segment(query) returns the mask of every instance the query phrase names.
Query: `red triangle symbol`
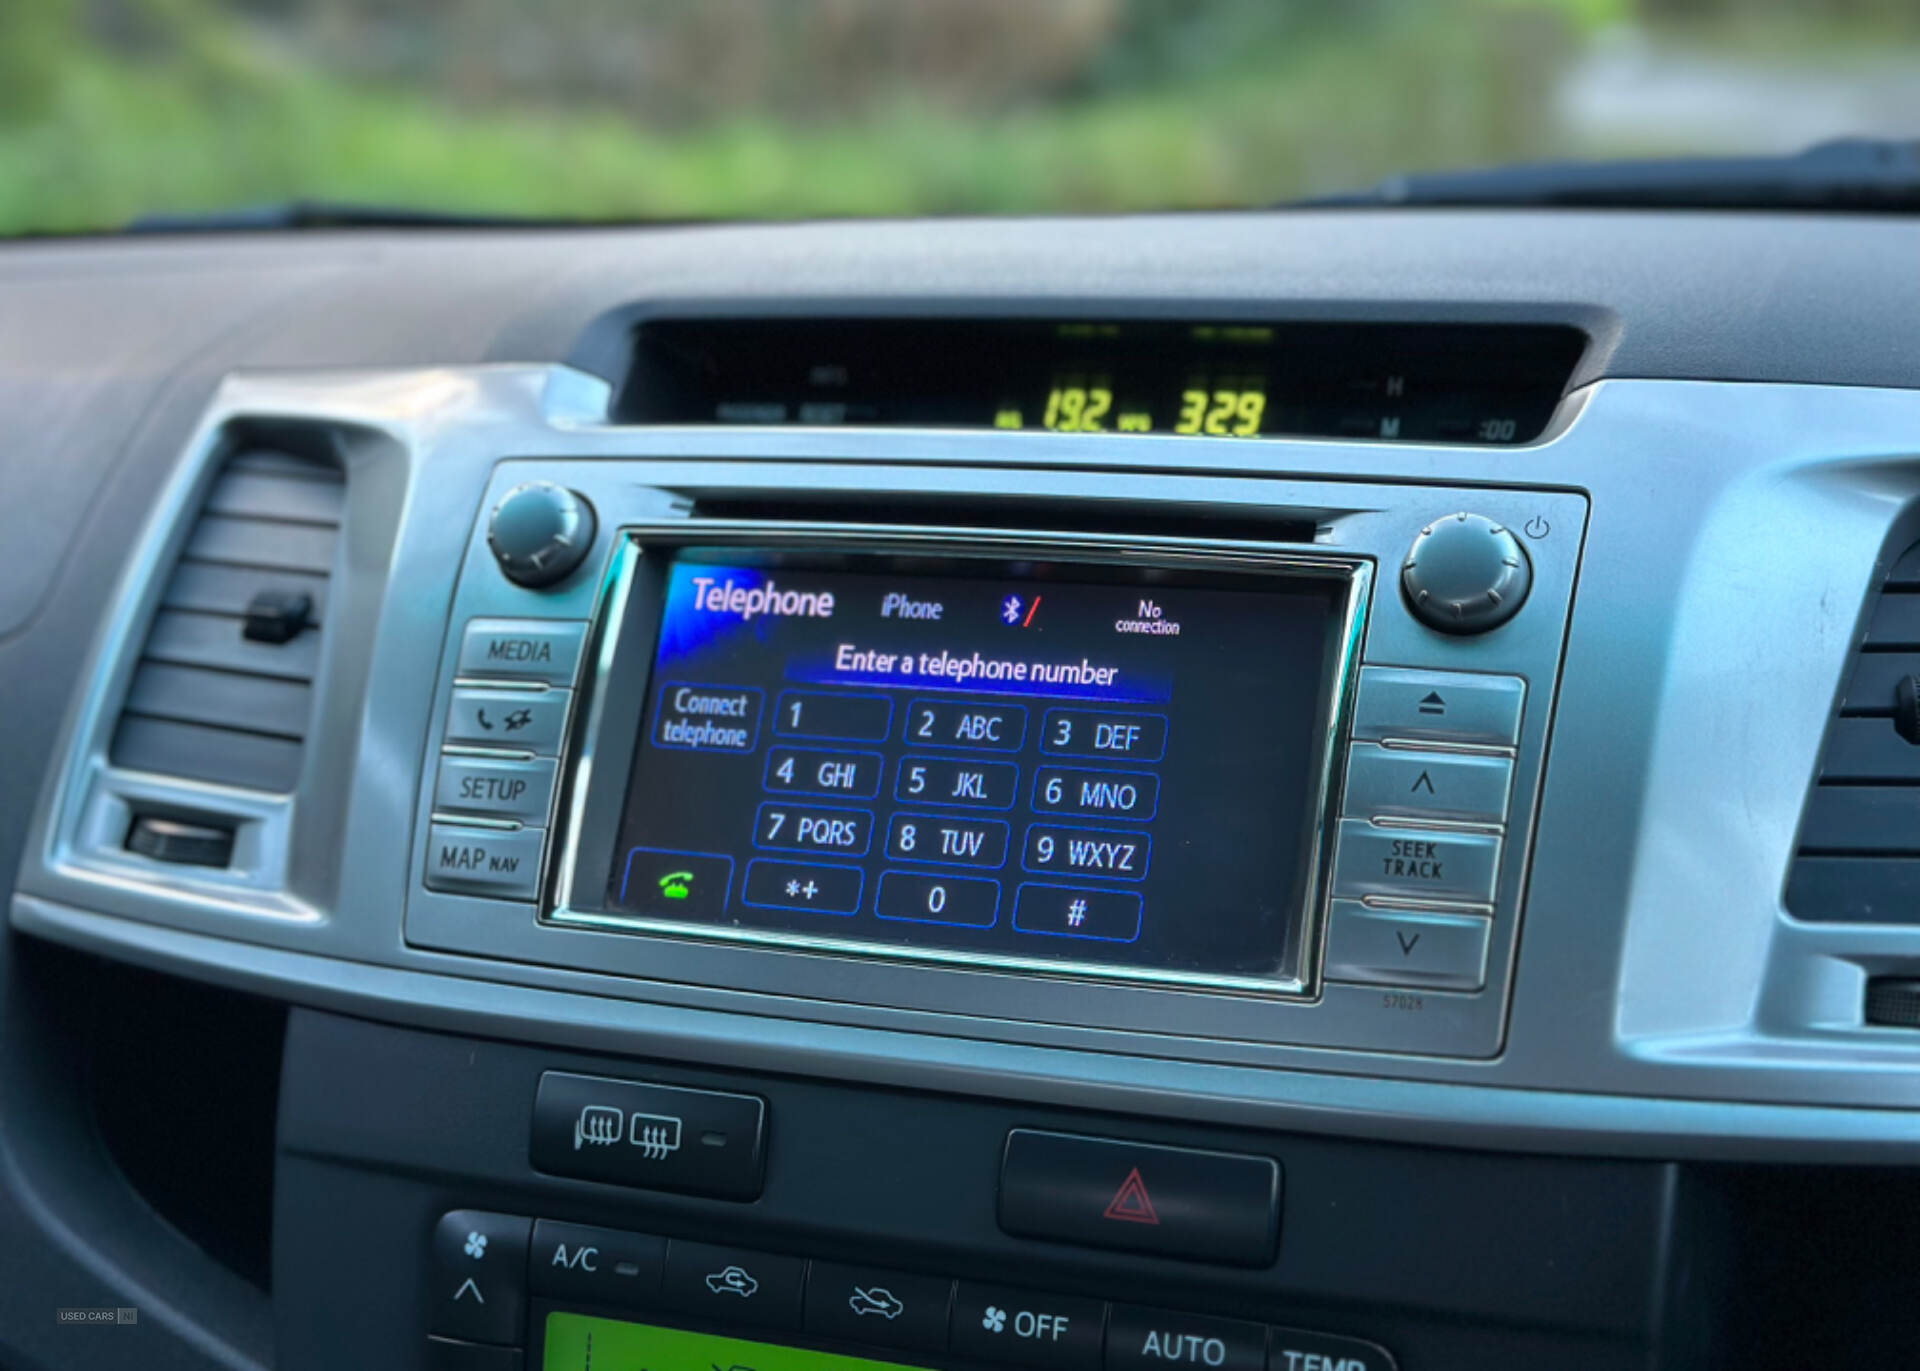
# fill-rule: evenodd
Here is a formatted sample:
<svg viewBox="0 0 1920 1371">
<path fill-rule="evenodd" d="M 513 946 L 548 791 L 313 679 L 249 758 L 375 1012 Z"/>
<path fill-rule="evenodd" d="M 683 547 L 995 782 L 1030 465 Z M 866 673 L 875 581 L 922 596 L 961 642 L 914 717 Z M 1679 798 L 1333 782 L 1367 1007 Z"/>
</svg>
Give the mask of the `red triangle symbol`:
<svg viewBox="0 0 1920 1371">
<path fill-rule="evenodd" d="M 1157 1226 L 1160 1222 L 1149 1193 L 1138 1168 L 1134 1167 L 1104 1211 L 1105 1219 Z"/>
</svg>

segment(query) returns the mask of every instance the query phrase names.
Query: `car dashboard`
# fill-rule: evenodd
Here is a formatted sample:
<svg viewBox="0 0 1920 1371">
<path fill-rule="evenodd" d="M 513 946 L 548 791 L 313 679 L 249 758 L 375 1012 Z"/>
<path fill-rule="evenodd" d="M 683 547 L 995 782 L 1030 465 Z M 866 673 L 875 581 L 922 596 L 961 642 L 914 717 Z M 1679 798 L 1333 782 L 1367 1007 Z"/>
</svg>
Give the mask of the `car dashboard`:
<svg viewBox="0 0 1920 1371">
<path fill-rule="evenodd" d="M 0 253 L 0 524 L 14 573 L 0 583 L 0 868 L 7 872 L 0 1361 L 25 1367 L 1092 1370 L 1790 1366 L 1911 1346 L 1903 1221 L 1920 1209 L 1920 489 L 1914 226 L 1900 218 L 1804 214 L 1311 210 L 1102 219 L 218 235 L 25 242 Z"/>
</svg>

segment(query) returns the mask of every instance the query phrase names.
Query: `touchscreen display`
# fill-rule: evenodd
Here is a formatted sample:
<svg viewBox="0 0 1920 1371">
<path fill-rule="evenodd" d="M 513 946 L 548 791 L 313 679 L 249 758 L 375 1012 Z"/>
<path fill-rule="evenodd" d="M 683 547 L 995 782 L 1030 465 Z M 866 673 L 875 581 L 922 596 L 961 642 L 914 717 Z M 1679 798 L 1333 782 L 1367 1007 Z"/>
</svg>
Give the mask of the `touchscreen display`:
<svg viewBox="0 0 1920 1371">
<path fill-rule="evenodd" d="M 1287 979 L 1305 897 L 1347 583 L 1343 576 L 1194 576 L 1078 568 L 1041 575 L 997 564 L 984 576 L 678 560 L 667 569 L 654 659 L 639 734 L 608 890 L 608 912 L 752 937 L 821 940 L 938 959 L 1196 977 Z"/>
</svg>

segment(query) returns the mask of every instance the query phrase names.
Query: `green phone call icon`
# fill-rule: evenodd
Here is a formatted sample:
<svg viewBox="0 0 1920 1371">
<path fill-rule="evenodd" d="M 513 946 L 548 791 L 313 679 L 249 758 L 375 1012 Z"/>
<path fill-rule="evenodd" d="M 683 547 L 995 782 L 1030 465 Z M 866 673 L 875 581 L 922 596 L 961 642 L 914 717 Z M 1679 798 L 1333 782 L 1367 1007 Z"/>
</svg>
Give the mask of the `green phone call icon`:
<svg viewBox="0 0 1920 1371">
<path fill-rule="evenodd" d="M 695 878 L 694 873 L 687 871 L 675 871 L 663 875 L 658 882 L 659 890 L 665 898 L 679 900 L 689 898 Z"/>
</svg>

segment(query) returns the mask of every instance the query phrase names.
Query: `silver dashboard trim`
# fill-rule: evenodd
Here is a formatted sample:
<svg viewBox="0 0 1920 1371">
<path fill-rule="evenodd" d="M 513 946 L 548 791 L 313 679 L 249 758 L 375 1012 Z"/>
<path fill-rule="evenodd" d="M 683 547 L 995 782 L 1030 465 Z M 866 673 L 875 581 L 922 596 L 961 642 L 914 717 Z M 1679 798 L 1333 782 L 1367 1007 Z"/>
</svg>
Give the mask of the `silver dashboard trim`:
<svg viewBox="0 0 1920 1371">
<path fill-rule="evenodd" d="M 1248 574 L 1284 580 L 1335 580 L 1344 587 L 1329 712 L 1320 730 L 1313 831 L 1305 854 L 1304 907 L 1300 910 L 1290 957 L 1274 976 L 1261 978 L 1138 968 L 1115 964 L 895 946 L 791 932 L 717 926 L 574 908 L 565 896 L 542 904 L 542 922 L 663 935 L 902 963 L 920 962 L 1006 971 L 1032 976 L 1297 998 L 1315 993 L 1330 889 L 1330 853 L 1341 800 L 1337 782 L 1371 599 L 1373 564 L 1365 558 L 1245 540 L 1193 539 L 1061 531 L 720 519 L 622 525 L 609 571 L 610 585 L 588 639 L 599 644 L 587 688 L 591 693 L 590 717 L 578 749 L 569 823 L 560 843 L 558 892 L 572 892 L 580 875 L 581 823 L 613 666 L 618 656 L 638 560 L 648 546 L 815 550 L 880 554 L 904 553 L 960 559 L 1019 559 L 1043 550 L 1049 562 Z"/>
<path fill-rule="evenodd" d="M 1920 1034 L 1862 1024 L 1864 978 L 1920 968 L 1920 926 L 1803 925 L 1779 903 L 1797 825 L 1869 596 L 1892 558 L 1920 537 L 1920 389 L 1778 383 L 1611 379 L 1570 394 L 1541 442 L 1504 450 L 1358 442 L 839 430 L 636 429 L 605 423 L 606 385 L 563 367 L 507 365 L 374 371 L 259 372 L 228 377 L 208 405 L 119 580 L 27 835 L 10 912 L 15 928 L 166 970 L 337 1010 L 490 1037 L 1146 1113 L 1173 1107 L 1199 1120 L 1460 1145 L 1637 1155 L 1920 1160 Z M 643 461 L 649 486 L 628 496 L 658 518 L 684 513 L 685 491 L 736 478 L 796 491 L 825 481 L 894 490 L 902 472 L 961 495 L 1023 491 L 1104 503 L 1171 487 L 1183 504 L 1247 500 L 1334 511 L 1322 537 L 1333 547 L 1406 486 L 1450 488 L 1477 507 L 1511 494 L 1553 513 L 1547 560 L 1566 542 L 1580 566 L 1545 774 L 1514 803 L 1538 807 L 1505 1041 L 1486 1059 L 1205 1040 L 1064 1026 L 1008 1040 L 1002 1021 L 832 1006 L 754 988 L 724 990 L 590 965 L 598 950 L 569 965 L 464 955 L 406 942 L 392 893 L 419 851 L 408 825 L 440 702 L 421 683 L 440 668 L 468 536 L 504 455 L 568 461 L 584 471 Z M 63 861 L 61 820 L 86 772 L 63 768 L 125 686 L 113 663 L 212 454 L 234 424 L 316 424 L 345 443 L 369 516 L 354 519 L 344 593 L 354 590 L 371 688 L 327 693 L 320 708 L 352 803 L 337 817 L 290 805 L 292 869 L 284 887 L 215 890 Z M 508 942 L 516 912 L 501 901 L 446 910 L 489 937 Z M 366 855 L 335 869 L 342 843 Z M 1430 1018 L 1462 997 L 1430 996 Z"/>
</svg>

